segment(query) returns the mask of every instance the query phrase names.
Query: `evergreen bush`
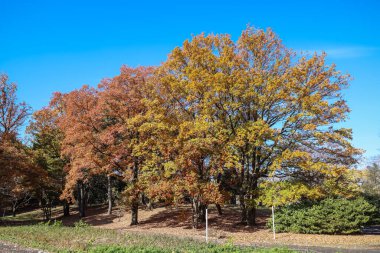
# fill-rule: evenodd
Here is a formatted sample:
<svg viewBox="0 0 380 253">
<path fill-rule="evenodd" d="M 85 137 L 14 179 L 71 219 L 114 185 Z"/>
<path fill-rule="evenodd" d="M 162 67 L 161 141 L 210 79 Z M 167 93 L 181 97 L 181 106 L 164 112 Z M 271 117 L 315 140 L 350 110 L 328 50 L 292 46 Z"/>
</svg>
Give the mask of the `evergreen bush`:
<svg viewBox="0 0 380 253">
<path fill-rule="evenodd" d="M 328 198 L 318 202 L 303 202 L 284 206 L 276 210 L 275 215 L 275 224 L 276 232 L 289 232 L 309 234 L 346 234 L 359 233 L 363 225 L 370 223 L 373 216 L 376 210 L 375 206 L 371 204 L 363 198 L 359 198 L 350 200 L 341 198 Z M 271 228 L 272 224 L 272 218 L 268 220 L 267 226 Z"/>
</svg>

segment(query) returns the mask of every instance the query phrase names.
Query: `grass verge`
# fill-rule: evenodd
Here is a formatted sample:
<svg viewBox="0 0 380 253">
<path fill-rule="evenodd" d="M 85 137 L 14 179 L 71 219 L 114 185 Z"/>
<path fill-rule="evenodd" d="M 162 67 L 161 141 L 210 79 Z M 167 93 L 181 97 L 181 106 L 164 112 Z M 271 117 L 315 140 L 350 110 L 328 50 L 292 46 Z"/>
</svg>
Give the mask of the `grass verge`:
<svg viewBox="0 0 380 253">
<path fill-rule="evenodd" d="M 131 252 L 150 253 L 165 253 L 180 252 L 195 253 L 199 252 L 212 253 L 220 252 L 229 253 L 235 253 L 239 252 L 246 253 L 250 252 L 265 253 L 286 253 L 297 252 L 292 250 L 278 248 L 274 249 L 253 248 L 233 246 L 232 244 L 220 245 L 203 243 L 196 240 L 184 239 L 162 235 L 145 235 L 138 233 L 122 233 L 112 230 L 100 229 L 87 226 L 83 226 L 83 223 L 78 223 L 77 227 L 64 227 L 59 224 L 51 225 L 42 224 L 26 226 L 0 227 L 0 241 L 11 242 L 26 247 L 35 248 L 50 252 L 58 252 L 62 253 L 75 252 L 106 253 L 127 253 Z"/>
</svg>

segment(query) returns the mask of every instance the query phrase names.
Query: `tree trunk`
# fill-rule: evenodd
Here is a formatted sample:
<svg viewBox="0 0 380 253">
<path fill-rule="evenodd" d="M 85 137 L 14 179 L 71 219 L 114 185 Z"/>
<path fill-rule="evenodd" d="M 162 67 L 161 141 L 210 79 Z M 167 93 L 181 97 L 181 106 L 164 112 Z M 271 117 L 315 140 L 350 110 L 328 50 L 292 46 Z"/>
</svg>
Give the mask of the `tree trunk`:
<svg viewBox="0 0 380 253">
<path fill-rule="evenodd" d="M 256 224 L 255 220 L 256 216 L 256 208 L 254 207 L 248 207 L 247 210 L 247 224 L 248 226 L 252 226 Z"/>
<path fill-rule="evenodd" d="M 65 217 L 70 216 L 70 209 L 69 204 L 65 199 L 63 202 L 63 214 Z"/>
<path fill-rule="evenodd" d="M 153 210 L 153 205 L 150 199 L 147 197 L 146 196 L 143 192 L 142 195 L 141 200 L 143 205 L 145 205 L 147 210 Z"/>
<path fill-rule="evenodd" d="M 152 211 L 154 208 L 153 204 L 150 199 L 147 204 L 147 209 L 150 211 Z"/>
<path fill-rule="evenodd" d="M 51 219 L 51 204 L 50 200 L 45 200 L 45 204 L 42 207 L 42 209 L 44 214 L 44 218 L 47 222 L 48 221 Z"/>
<path fill-rule="evenodd" d="M 217 212 L 218 210 L 218 214 L 220 217 L 223 213 L 222 214 L 222 209 L 220 204 L 216 204 Z"/>
<path fill-rule="evenodd" d="M 235 205 L 236 205 L 236 195 L 235 194 L 231 196 L 230 200 L 230 204 Z"/>
<path fill-rule="evenodd" d="M 78 189 L 78 200 L 77 198 L 79 213 L 81 218 L 85 217 L 85 200 L 84 191 L 83 182 L 81 181 L 79 181 L 77 185 Z"/>
<path fill-rule="evenodd" d="M 16 208 L 14 207 L 12 207 L 12 216 L 15 217 L 16 215 Z"/>
<path fill-rule="evenodd" d="M 251 205 L 249 202 L 248 205 L 245 203 L 244 197 L 240 196 L 240 204 L 242 213 L 241 214 L 241 222 L 249 226 L 252 226 L 256 224 L 255 219 L 256 221 L 256 207 Z"/>
<path fill-rule="evenodd" d="M 193 198 L 192 207 L 192 225 L 194 229 L 198 228 L 198 223 L 199 219 L 198 218 L 199 208 L 198 201 L 194 199 Z"/>
<path fill-rule="evenodd" d="M 206 218 L 206 211 L 207 205 L 203 204 L 199 201 L 195 199 L 193 199 L 192 204 L 192 224 L 193 228 L 198 228 L 199 223 L 205 222 Z"/>
<path fill-rule="evenodd" d="M 112 181 L 111 181 L 112 179 L 110 175 L 108 175 L 107 177 L 108 185 L 107 183 L 108 191 L 108 195 L 107 193 L 108 199 L 108 210 L 107 214 L 110 215 L 112 214 Z"/>
<path fill-rule="evenodd" d="M 49 220 L 51 219 L 51 215 L 52 211 L 51 212 L 52 208 L 52 202 L 49 198 L 47 205 L 47 214 L 46 219 Z"/>
<path fill-rule="evenodd" d="M 141 194 L 141 199 L 142 205 L 145 205 L 146 207 L 147 203 L 146 198 L 144 193 Z"/>
<path fill-rule="evenodd" d="M 138 225 L 138 200 L 134 200 L 132 204 L 131 205 L 131 224 L 130 224 L 131 226 L 136 225 Z"/>
<path fill-rule="evenodd" d="M 84 217 L 86 216 L 85 211 L 85 195 L 83 183 L 81 183 L 80 191 L 81 199 L 81 203 L 80 207 L 81 207 L 80 213 L 81 215 L 79 216 Z"/>
<path fill-rule="evenodd" d="M 254 193 L 249 196 L 249 203 L 247 209 L 247 224 L 248 226 L 252 226 L 256 225 L 256 204 L 257 194 Z M 257 178 L 253 178 L 254 181 L 252 185 L 252 188 L 256 190 L 257 188 L 258 183 L 257 182 Z"/>
<path fill-rule="evenodd" d="M 206 220 L 206 210 L 207 206 L 205 204 L 201 204 L 199 205 L 200 207 L 200 212 L 198 218 L 200 223 L 201 222 L 205 222 Z"/>
<path fill-rule="evenodd" d="M 239 199 L 241 211 L 241 223 L 247 223 L 247 217 L 246 206 L 244 198 L 244 195 L 242 194 L 240 194 Z"/>
<path fill-rule="evenodd" d="M 48 206 L 44 206 L 46 207 L 43 207 L 44 219 L 45 221 L 49 221 L 50 219 L 49 207 Z"/>
<path fill-rule="evenodd" d="M 138 223 L 138 216 L 139 198 L 139 193 L 134 190 L 136 189 L 133 189 L 134 193 L 133 192 L 134 196 L 132 200 L 131 207 L 131 226 L 139 224 Z M 132 183 L 135 188 L 138 181 L 138 162 L 136 157 L 135 159 L 133 169 L 133 174 Z"/>
</svg>

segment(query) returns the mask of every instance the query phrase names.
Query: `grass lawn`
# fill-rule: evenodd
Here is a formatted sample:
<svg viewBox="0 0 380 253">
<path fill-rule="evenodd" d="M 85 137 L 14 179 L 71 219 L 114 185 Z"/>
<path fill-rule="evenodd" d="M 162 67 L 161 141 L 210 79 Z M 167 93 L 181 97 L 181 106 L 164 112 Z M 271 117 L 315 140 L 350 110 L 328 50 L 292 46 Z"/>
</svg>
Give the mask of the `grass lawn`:
<svg viewBox="0 0 380 253">
<path fill-rule="evenodd" d="M 221 245 L 211 244 L 189 239 L 180 239 L 175 237 L 159 235 L 145 235 L 141 233 L 132 233 L 134 232 L 122 233 L 114 230 L 102 229 L 86 226 L 81 223 L 75 227 L 64 227 L 66 226 L 40 224 L 36 225 L 24 226 L 0 227 L 0 241 L 11 242 L 22 246 L 27 247 L 45 250 L 51 252 L 98 252 L 116 253 L 133 252 L 144 252 L 148 253 L 153 252 L 157 253 L 176 252 L 227 252 L 225 253 L 240 252 L 244 253 L 249 252 L 269 253 L 272 252 L 285 253 L 296 252 L 291 250 L 280 248 L 273 249 L 253 248 L 246 247 L 242 248 L 228 244 Z"/>
<path fill-rule="evenodd" d="M 338 249 L 363 249 L 376 250 L 380 252 L 379 235 L 329 235 L 282 233 L 277 234 L 274 241 L 272 233 L 265 225 L 269 216 L 268 210 L 258 210 L 257 225 L 253 227 L 247 227 L 240 224 L 240 214 L 238 208 L 233 206 L 223 206 L 223 215 L 219 216 L 212 205 L 209 210 L 209 240 L 218 244 L 220 246 L 203 244 L 205 235 L 204 224 L 201 224 L 199 229 L 192 229 L 191 222 L 191 210 L 190 206 L 166 207 L 157 207 L 153 210 L 139 209 L 139 216 L 140 225 L 136 226 L 129 226 L 131 217 L 130 212 L 121 206 L 115 207 L 112 215 L 107 215 L 107 206 L 93 206 L 88 208 L 86 217 L 82 220 L 91 226 L 84 227 L 74 227 L 80 218 L 76 208 L 71 208 L 71 216 L 62 218 L 62 208 L 59 207 L 53 210 L 53 219 L 58 219 L 64 226 L 52 226 L 32 225 L 42 222 L 43 218 L 41 209 L 21 213 L 14 217 L 8 216 L 0 219 L 0 241 L 6 241 L 29 247 L 43 249 L 52 252 L 80 252 L 129 252 L 124 248 L 139 247 L 132 248 L 132 252 L 138 252 L 139 248 L 146 249 L 149 245 L 154 248 L 144 252 L 293 252 L 282 249 L 286 247 L 304 248 L 313 247 L 328 247 Z M 281 249 L 275 250 L 246 248 L 240 249 L 230 245 L 242 245 L 249 246 L 254 245 L 262 247 L 277 247 Z M 96 247 L 103 247 L 102 245 L 110 249 L 101 248 L 95 251 Z M 125 250 L 116 250 L 121 246 Z"/>
<path fill-rule="evenodd" d="M 13 215 L 9 215 L 2 217 L 0 217 L 0 221 L 21 221 L 19 222 L 26 221 L 41 221 L 45 218 L 44 217 L 42 209 L 36 209 L 34 210 L 25 212 L 17 213 L 15 217 L 11 216 Z M 56 208 L 52 208 L 52 217 L 57 216 L 62 214 L 62 207 L 54 207 Z"/>
</svg>

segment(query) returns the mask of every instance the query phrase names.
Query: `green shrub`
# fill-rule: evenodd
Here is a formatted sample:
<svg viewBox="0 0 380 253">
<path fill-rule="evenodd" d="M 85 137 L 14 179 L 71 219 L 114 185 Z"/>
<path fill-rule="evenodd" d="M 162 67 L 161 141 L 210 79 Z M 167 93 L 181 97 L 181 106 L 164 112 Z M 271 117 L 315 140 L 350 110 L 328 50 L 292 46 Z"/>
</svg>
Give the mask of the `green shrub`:
<svg viewBox="0 0 380 253">
<path fill-rule="evenodd" d="M 371 217 L 370 221 L 369 222 L 370 225 L 379 225 L 380 223 L 380 197 L 378 196 L 368 196 L 369 195 L 365 196 L 365 198 L 368 202 L 374 206 L 375 206 L 375 211 Z"/>
<path fill-rule="evenodd" d="M 62 221 L 60 220 L 54 220 L 54 222 L 50 224 L 52 225 L 50 226 L 57 227 L 62 227 L 63 225 Z"/>
<path fill-rule="evenodd" d="M 85 228 L 89 227 L 89 224 L 88 224 L 81 219 L 82 220 L 78 220 L 80 221 L 74 223 L 74 227 L 77 228 Z"/>
<path fill-rule="evenodd" d="M 375 207 L 363 198 L 352 199 L 354 200 L 328 198 L 316 203 L 306 202 L 285 206 L 278 209 L 275 214 L 275 224 L 277 232 L 290 232 L 310 234 L 350 234 L 360 232 L 362 226 L 369 223 L 375 212 Z M 268 228 L 272 226 L 271 219 L 269 219 L 267 224 Z"/>
</svg>

